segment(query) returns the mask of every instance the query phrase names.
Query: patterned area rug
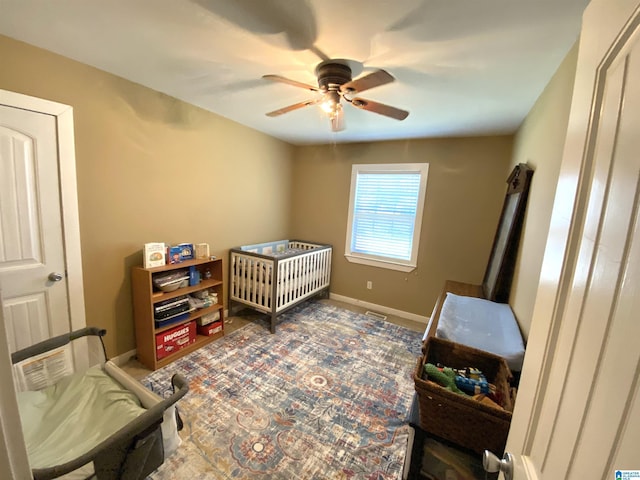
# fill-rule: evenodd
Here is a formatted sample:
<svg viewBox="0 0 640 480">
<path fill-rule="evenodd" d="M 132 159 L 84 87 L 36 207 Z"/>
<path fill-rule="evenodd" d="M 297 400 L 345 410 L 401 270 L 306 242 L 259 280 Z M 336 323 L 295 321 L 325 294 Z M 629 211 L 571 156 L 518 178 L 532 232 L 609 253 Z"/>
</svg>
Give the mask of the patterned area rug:
<svg viewBox="0 0 640 480">
<path fill-rule="evenodd" d="M 311 301 L 294 308 L 280 317 L 275 335 L 269 334 L 267 322 L 250 324 L 147 376 L 142 382 L 149 388 L 161 394 L 167 391 L 172 373 L 180 372 L 189 380 L 190 391 L 178 404 L 185 426 L 181 433 L 182 445 L 150 478 L 157 479 L 401 479 L 409 433 L 407 419 L 414 390 L 412 374 L 421 344 L 421 333 L 317 301 Z"/>
</svg>

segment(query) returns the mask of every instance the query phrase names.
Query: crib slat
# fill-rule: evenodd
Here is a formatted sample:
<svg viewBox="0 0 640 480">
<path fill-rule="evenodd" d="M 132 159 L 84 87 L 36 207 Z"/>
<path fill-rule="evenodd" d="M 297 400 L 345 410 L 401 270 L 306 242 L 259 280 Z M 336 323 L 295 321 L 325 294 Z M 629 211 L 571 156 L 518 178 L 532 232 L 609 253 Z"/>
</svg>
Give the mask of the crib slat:
<svg viewBox="0 0 640 480">
<path fill-rule="evenodd" d="M 301 266 L 301 257 L 296 257 L 292 263 L 294 264 L 293 268 L 293 272 L 295 272 L 293 282 L 292 299 L 296 299 L 299 295 L 299 289 L 301 278 L 302 273 Z"/>
<path fill-rule="evenodd" d="M 323 278 L 324 256 L 324 252 L 321 252 L 321 255 L 318 256 L 317 261 L 317 265 L 316 272 L 317 272 L 315 280 L 317 288 L 321 288 L 324 279 Z"/>
<path fill-rule="evenodd" d="M 246 300 L 244 297 L 244 258 L 239 256 L 238 261 L 238 295 L 240 299 Z"/>
<path fill-rule="evenodd" d="M 250 283 L 250 288 L 249 297 L 252 302 L 257 302 L 257 271 L 258 261 L 251 261 L 249 271 L 250 269 L 250 275 L 249 279 Z"/>
<path fill-rule="evenodd" d="M 284 287 L 283 284 L 285 276 L 284 272 L 284 268 L 285 264 L 279 261 L 277 272 L 275 279 L 276 283 L 276 296 L 275 303 L 276 311 L 279 310 L 282 302 L 282 292 Z"/>
<path fill-rule="evenodd" d="M 264 301 L 264 306 L 270 309 L 272 308 L 273 298 L 273 284 L 275 280 L 274 275 L 274 265 L 272 262 L 265 265 L 263 281 Z"/>
<path fill-rule="evenodd" d="M 255 302 L 260 304 L 264 306 L 264 300 L 265 302 L 264 293 L 264 271 L 265 265 L 261 262 L 256 262 L 256 270 L 254 274 L 255 280 L 254 286 L 255 292 Z"/>
<path fill-rule="evenodd" d="M 286 306 L 288 302 L 289 291 L 291 278 L 290 277 L 290 268 L 291 262 L 286 260 L 283 264 L 284 272 L 282 286 L 283 284 L 282 293 L 282 298 L 280 306 Z"/>
<path fill-rule="evenodd" d="M 296 257 L 291 259 L 288 263 L 288 278 L 289 282 L 287 287 L 287 296 L 286 301 L 289 305 L 293 297 L 295 281 L 295 267 L 294 269 Z"/>
<path fill-rule="evenodd" d="M 243 262 L 242 269 L 242 287 L 243 295 L 242 295 L 245 300 L 249 300 L 249 292 L 248 275 L 248 271 L 250 263 L 250 261 L 249 260 L 245 258 Z"/>
<path fill-rule="evenodd" d="M 305 295 L 309 290 L 308 286 L 309 276 L 309 256 L 305 255 L 302 259 L 302 286 L 300 294 L 301 297 Z"/>
<path fill-rule="evenodd" d="M 318 255 L 314 255 L 312 258 L 312 272 L 313 272 L 311 280 L 311 287 L 312 291 L 316 289 L 318 284 L 317 285 L 318 271 L 318 259 L 320 258 L 321 252 L 318 252 Z"/>
<path fill-rule="evenodd" d="M 272 303 L 272 291 L 271 286 L 273 282 L 273 262 L 264 262 L 263 266 L 262 279 L 262 305 L 266 308 L 271 309 Z"/>
<path fill-rule="evenodd" d="M 237 296 L 238 287 L 237 284 L 237 256 L 233 253 L 231 259 L 231 264 L 230 269 L 231 267 L 232 277 L 230 282 L 230 286 L 232 294 L 232 298 Z"/>
<path fill-rule="evenodd" d="M 289 267 L 289 275 L 290 281 L 287 302 L 288 305 L 292 304 L 295 300 L 295 285 L 298 272 L 295 267 L 297 265 L 297 261 L 300 257 L 296 257 L 291 260 Z"/>
<path fill-rule="evenodd" d="M 294 301 L 297 297 L 298 292 L 297 288 L 298 286 L 300 273 L 301 273 L 299 268 L 300 264 L 300 257 L 295 257 L 291 263 L 291 268 L 292 282 L 290 296 L 290 302 Z"/>
</svg>

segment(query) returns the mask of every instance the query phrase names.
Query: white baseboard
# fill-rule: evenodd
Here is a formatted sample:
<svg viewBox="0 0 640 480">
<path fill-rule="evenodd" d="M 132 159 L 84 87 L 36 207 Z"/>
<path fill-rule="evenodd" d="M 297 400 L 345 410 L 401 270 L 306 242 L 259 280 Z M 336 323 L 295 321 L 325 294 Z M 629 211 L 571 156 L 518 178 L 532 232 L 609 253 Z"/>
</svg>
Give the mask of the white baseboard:
<svg viewBox="0 0 640 480">
<path fill-rule="evenodd" d="M 334 300 L 369 309 L 374 311 L 393 315 L 427 325 L 429 321 L 429 317 L 415 314 L 368 302 L 332 293 L 331 292 L 329 298 Z"/>
</svg>

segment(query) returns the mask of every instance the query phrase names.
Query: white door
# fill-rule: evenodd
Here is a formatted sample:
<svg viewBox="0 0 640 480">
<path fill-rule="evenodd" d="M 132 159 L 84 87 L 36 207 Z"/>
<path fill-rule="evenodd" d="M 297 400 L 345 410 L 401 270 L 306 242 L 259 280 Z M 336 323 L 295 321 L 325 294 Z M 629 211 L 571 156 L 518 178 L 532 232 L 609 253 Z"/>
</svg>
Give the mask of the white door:
<svg viewBox="0 0 640 480">
<path fill-rule="evenodd" d="M 49 244 L 41 238 L 49 233 L 49 227 L 60 233 L 59 221 L 62 220 L 63 267 L 64 281 L 51 283 L 55 286 L 64 285 L 65 306 L 61 310 L 66 317 L 64 331 L 80 329 L 86 325 L 82 273 L 76 179 L 72 108 L 58 103 L 0 90 L 0 115 L 2 155 L 0 169 L 0 200 L 4 205 L 0 208 L 1 236 L 0 299 L 10 295 L 9 307 L 0 309 L 0 421 L 0 479 L 15 479 L 30 478 L 26 449 L 22 438 L 10 357 L 9 329 L 14 328 L 16 309 L 11 304 L 20 304 L 19 298 L 29 297 L 14 288 L 14 283 L 33 289 L 33 297 L 42 296 L 48 300 L 44 313 L 30 311 L 21 318 L 37 319 L 56 314 L 51 307 L 52 303 L 61 299 L 49 300 L 51 294 L 37 292 L 47 290 L 47 280 L 35 273 L 35 287 L 29 287 L 28 280 L 15 277 L 4 279 L 5 272 L 12 270 L 8 264 L 13 261 L 13 270 L 37 271 L 36 264 L 50 261 Z M 32 128 L 8 122 L 8 113 L 17 109 L 36 113 L 34 119 L 44 114 L 52 119 L 55 133 L 52 149 L 55 155 L 50 156 L 51 138 L 39 143 L 41 139 Z M 58 186 L 54 198 L 44 198 L 51 193 L 50 186 L 44 189 L 22 188 L 15 184 L 11 185 L 7 173 L 19 168 L 15 164 L 22 164 L 23 176 L 12 174 L 18 184 L 32 187 L 29 178 L 39 183 L 50 180 L 45 176 L 39 179 L 38 162 L 45 158 L 56 166 L 47 165 L 49 174 L 56 176 Z M 58 217 L 53 228 L 49 218 L 31 218 L 31 215 L 49 216 L 48 203 L 55 203 Z M 13 240 L 6 241 L 12 231 L 16 236 L 15 218 L 20 226 L 20 253 L 16 254 Z M 29 162 L 30 155 L 4 154 L 7 147 L 9 151 L 35 149 L 35 158 Z M 81 366 L 86 363 L 86 352 L 74 352 L 74 359 Z M 9 197 L 9 206 L 24 208 L 13 214 L 4 210 Z M 33 138 L 36 142 L 27 148 L 24 136 Z M 25 230 L 27 225 L 39 229 L 38 235 Z M 53 270 L 46 268 L 41 273 L 47 277 Z M 40 127 L 46 129 L 51 126 L 47 120 Z M 36 195 L 35 199 L 23 199 L 28 194 Z M 28 208 L 24 210 L 25 205 L 41 210 L 34 212 Z M 51 327 L 50 334 L 55 334 L 58 327 Z M 11 195 L 18 196 L 21 200 L 12 200 Z M 30 306 L 41 305 L 37 299 Z M 24 238 L 31 238 L 33 242 L 26 242 Z M 7 312 L 11 313 L 11 319 L 7 320 Z"/>
<path fill-rule="evenodd" d="M 70 325 L 60 199 L 56 118 L 51 115 L 0 105 L 0 283 L 3 289 L 3 303 L 7 337 L 12 352 L 47 338 L 70 331 Z"/>
<path fill-rule="evenodd" d="M 640 43 L 640 0 L 593 0 L 584 13 L 575 86 L 563 159 L 520 388 L 506 449 L 515 457 L 515 480 L 536 479 L 616 479 L 617 470 L 640 470 L 640 231 Z"/>
<path fill-rule="evenodd" d="M 0 478 L 9 480 L 18 479 L 30 479 L 31 477 L 27 453 L 24 442 L 17 401 L 14 391 L 10 356 L 6 342 L 0 341 L 0 377 L 3 387 L 0 392 Z M 5 336 L 3 309 L 0 307 L 0 340 Z M 3 294 L 0 289 L 0 299 Z"/>
</svg>

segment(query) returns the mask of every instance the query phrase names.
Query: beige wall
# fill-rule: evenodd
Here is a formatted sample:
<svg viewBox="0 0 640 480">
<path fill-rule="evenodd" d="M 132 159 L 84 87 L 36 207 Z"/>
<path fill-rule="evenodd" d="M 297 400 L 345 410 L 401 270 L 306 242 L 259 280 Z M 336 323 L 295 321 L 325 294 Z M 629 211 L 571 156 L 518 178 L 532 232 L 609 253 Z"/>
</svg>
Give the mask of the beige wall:
<svg viewBox="0 0 640 480">
<path fill-rule="evenodd" d="M 289 207 L 293 147 L 223 118 L 123 79 L 43 50 L 0 36 L 0 88 L 71 105 L 74 109 L 79 208 L 87 323 L 108 329 L 107 347 L 110 357 L 135 349 L 129 274 L 131 266 L 142 264 L 141 247 L 146 242 L 209 242 L 213 254 L 226 256 L 227 249 L 241 244 L 288 237 Z"/>
<path fill-rule="evenodd" d="M 428 317 L 445 279 L 481 283 L 504 195 L 506 178 L 513 165 L 524 161 L 537 169 L 534 177 L 511 301 L 526 336 L 529 326 L 564 138 L 576 59 L 576 49 L 572 50 L 520 129 L 514 143 L 513 136 L 411 140 L 407 141 L 294 147 L 200 109 L 128 81 L 46 51 L 0 36 L 0 56 L 7 67 L 0 69 L 0 88 L 64 103 L 74 107 L 83 268 L 88 323 L 108 329 L 107 345 L 109 355 L 118 355 L 134 348 L 129 275 L 130 266 L 141 264 L 140 245 L 150 241 L 211 243 L 212 253 L 226 257 L 227 249 L 237 245 L 289 237 L 332 243 L 334 250 L 332 293 Z M 344 252 L 351 167 L 352 163 L 384 163 L 427 162 L 430 167 L 417 270 L 408 274 L 346 262 Z M 367 280 L 373 281 L 374 289 L 366 290 Z"/>
<path fill-rule="evenodd" d="M 535 170 L 532 182 L 511 294 L 510 303 L 519 322 L 523 335 L 528 337 L 540 272 L 563 151 L 577 61 L 577 42 L 566 57 L 517 132 L 514 144 L 514 152 L 510 168 L 519 163 L 526 163 Z"/>
<path fill-rule="evenodd" d="M 445 280 L 449 279 L 480 284 L 482 280 L 506 189 L 507 168 L 512 154 L 512 136 L 452 138 L 298 147 L 294 167 L 293 201 L 291 230 L 294 237 L 329 243 L 334 247 L 331 293 L 424 316 L 429 316 Z M 353 163 L 430 163 L 417 269 L 411 274 L 346 262 L 344 257 L 351 171 Z M 373 281 L 373 290 L 366 290 L 367 280 Z"/>
</svg>

